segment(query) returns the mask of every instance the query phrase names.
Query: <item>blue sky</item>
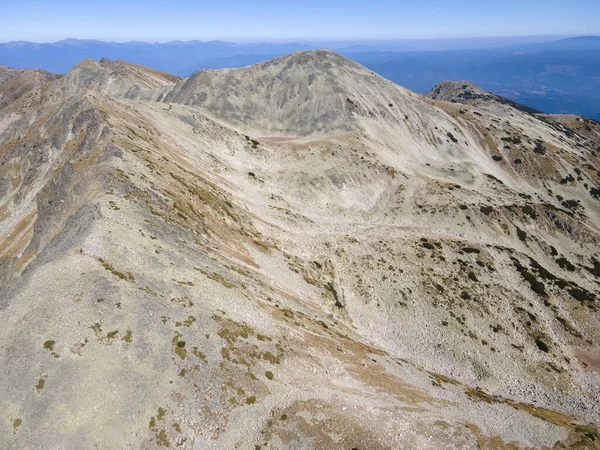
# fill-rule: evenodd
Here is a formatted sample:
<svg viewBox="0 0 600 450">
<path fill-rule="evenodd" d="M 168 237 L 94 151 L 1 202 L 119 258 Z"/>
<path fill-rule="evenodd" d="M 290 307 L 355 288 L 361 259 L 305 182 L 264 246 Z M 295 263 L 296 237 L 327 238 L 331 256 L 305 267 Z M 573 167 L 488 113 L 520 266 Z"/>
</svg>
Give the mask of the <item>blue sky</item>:
<svg viewBox="0 0 600 450">
<path fill-rule="evenodd" d="M 40 42 L 56 41 L 68 37 L 121 41 L 134 40 L 159 41 L 200 39 L 246 40 L 371 39 L 427 39 L 466 37 L 528 35 L 581 35 L 600 34 L 600 0 L 455 0 L 451 1 L 355 0 L 301 1 L 267 0 L 167 1 L 147 0 L 0 0 L 0 41 L 25 40 Z"/>
</svg>

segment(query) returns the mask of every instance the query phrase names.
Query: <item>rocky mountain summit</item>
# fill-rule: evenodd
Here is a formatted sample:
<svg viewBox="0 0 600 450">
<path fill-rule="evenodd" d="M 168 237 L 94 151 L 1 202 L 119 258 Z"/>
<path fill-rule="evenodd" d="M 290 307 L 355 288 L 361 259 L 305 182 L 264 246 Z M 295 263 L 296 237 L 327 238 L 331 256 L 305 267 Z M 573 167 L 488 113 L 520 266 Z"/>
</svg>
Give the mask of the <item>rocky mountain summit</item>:
<svg viewBox="0 0 600 450">
<path fill-rule="evenodd" d="M 423 98 L 330 51 L 305 51 L 241 69 L 198 71 L 186 80 L 122 61 L 84 60 L 65 76 L 0 68 L 0 448 L 384 449 L 391 448 L 600 448 L 600 156 L 600 126 L 580 117 L 545 115 L 459 81 L 442 83 Z"/>
</svg>

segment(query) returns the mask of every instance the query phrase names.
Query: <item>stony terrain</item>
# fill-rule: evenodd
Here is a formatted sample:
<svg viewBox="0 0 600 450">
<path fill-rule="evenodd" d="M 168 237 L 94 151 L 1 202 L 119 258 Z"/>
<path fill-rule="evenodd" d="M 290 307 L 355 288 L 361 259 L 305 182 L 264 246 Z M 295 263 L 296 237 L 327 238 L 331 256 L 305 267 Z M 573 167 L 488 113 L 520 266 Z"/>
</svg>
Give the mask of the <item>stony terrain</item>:
<svg viewBox="0 0 600 450">
<path fill-rule="evenodd" d="M 579 117 L 545 115 L 487 93 L 468 83 L 443 83 L 423 97 L 394 84 L 331 51 L 299 52 L 251 67 L 220 71 L 199 71 L 186 80 L 120 61 L 82 61 L 65 76 L 0 68 L 0 448 L 374 449 L 383 448 L 600 448 L 600 246 L 599 124 Z"/>
</svg>

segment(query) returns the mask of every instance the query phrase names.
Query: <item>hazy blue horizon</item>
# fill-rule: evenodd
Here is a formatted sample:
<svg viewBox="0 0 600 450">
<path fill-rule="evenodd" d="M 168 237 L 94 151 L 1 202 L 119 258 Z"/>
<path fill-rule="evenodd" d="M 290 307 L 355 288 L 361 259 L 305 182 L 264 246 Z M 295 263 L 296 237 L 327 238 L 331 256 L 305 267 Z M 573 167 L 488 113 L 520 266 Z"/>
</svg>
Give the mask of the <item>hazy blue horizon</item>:
<svg viewBox="0 0 600 450">
<path fill-rule="evenodd" d="M 565 35 L 535 35 L 491 36 L 473 36 L 444 38 L 388 39 L 371 39 L 333 38 L 307 37 L 273 39 L 268 38 L 228 39 L 222 38 L 202 39 L 140 40 L 127 39 L 117 40 L 94 38 L 82 38 L 74 36 L 70 36 L 56 40 L 44 40 L 18 39 L 6 41 L 0 41 L 0 44 L 5 44 L 25 42 L 36 44 L 55 44 L 72 41 L 89 42 L 100 42 L 108 44 L 127 44 L 134 43 L 157 44 L 184 43 L 203 42 L 201 43 L 220 42 L 239 44 L 254 44 L 265 43 L 274 44 L 297 43 L 317 44 L 321 43 L 349 45 L 376 44 L 402 42 L 437 42 L 460 41 L 464 42 L 509 41 L 534 41 L 538 42 L 581 37 L 600 37 L 600 32 L 596 35 L 569 34 Z"/>
<path fill-rule="evenodd" d="M 3 47 L 13 47 L 23 45 L 48 46 L 80 48 L 98 46 L 110 47 L 129 46 L 133 48 L 137 45 L 145 47 L 165 45 L 174 45 L 182 48 L 195 45 L 219 45 L 222 49 L 235 48 L 243 49 L 250 46 L 259 47 L 263 45 L 265 49 L 289 46 L 295 46 L 299 49 L 312 49 L 323 48 L 339 51 L 417 52 L 430 51 L 480 50 L 507 49 L 539 44 L 549 43 L 571 38 L 582 38 L 590 36 L 566 35 L 551 35 L 547 36 L 513 36 L 427 39 L 350 40 L 334 39 L 330 40 L 316 39 L 293 39 L 269 40 L 265 39 L 247 40 L 230 40 L 218 39 L 206 41 L 197 40 L 183 41 L 179 40 L 158 42 L 154 41 L 109 41 L 98 39 L 92 39 L 66 38 L 58 41 L 50 42 L 18 41 L 0 42 Z M 600 36 L 592 36 L 599 39 Z"/>
<path fill-rule="evenodd" d="M 589 0 L 573 0 L 567 4 L 563 1 L 552 0 L 538 1 L 506 0 L 500 1 L 456 0 L 451 2 L 435 0 L 424 0 L 419 3 L 395 0 L 330 0 L 326 3 L 315 0 L 305 0 L 301 2 L 223 0 L 218 2 L 171 0 L 111 0 L 82 2 L 74 0 L 22 0 L 18 2 L 1 2 L 0 7 L 0 41 L 54 42 L 71 37 L 119 42 L 137 41 L 160 42 L 198 40 L 202 41 L 221 40 L 235 42 L 304 41 L 357 41 L 443 39 L 501 37 L 600 35 L 600 2 Z"/>
</svg>

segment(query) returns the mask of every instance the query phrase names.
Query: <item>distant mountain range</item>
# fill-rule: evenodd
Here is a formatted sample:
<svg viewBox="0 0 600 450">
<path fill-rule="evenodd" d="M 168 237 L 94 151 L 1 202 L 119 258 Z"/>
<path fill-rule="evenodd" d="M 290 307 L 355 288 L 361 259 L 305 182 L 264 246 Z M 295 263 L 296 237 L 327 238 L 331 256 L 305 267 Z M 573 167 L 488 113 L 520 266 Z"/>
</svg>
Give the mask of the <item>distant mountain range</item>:
<svg viewBox="0 0 600 450">
<path fill-rule="evenodd" d="M 202 42 L 198 41 L 159 43 L 134 42 L 120 43 L 88 40 L 68 39 L 53 43 L 11 42 L 0 45 L 0 64 L 15 68 L 32 69 L 41 69 L 56 73 L 66 73 L 78 62 L 85 58 L 100 59 L 104 57 L 130 61 L 182 76 L 189 76 L 193 71 L 205 67 L 207 61 L 218 59 L 226 60 L 233 57 L 251 57 L 257 59 L 269 59 L 271 55 L 280 55 L 300 50 L 311 49 L 309 45 L 297 43 L 277 44 L 260 43 L 256 44 L 238 44 L 221 41 Z"/>
<path fill-rule="evenodd" d="M 537 44 L 490 49 L 431 52 L 365 52 L 347 55 L 381 75 L 420 93 L 424 93 L 444 79 L 469 80 L 489 91 L 539 110 L 550 113 L 567 113 L 583 115 L 600 120 L 600 37 L 582 37 Z"/>
<path fill-rule="evenodd" d="M 87 57 L 98 60 L 103 57 L 125 60 L 184 77 L 199 69 L 235 68 L 262 62 L 290 52 L 320 48 L 331 48 L 391 80 L 419 93 L 425 93 L 442 80 L 455 79 L 467 79 L 490 91 L 539 110 L 550 113 L 574 113 L 600 120 L 600 36 L 588 36 L 555 40 L 533 39 L 508 40 L 388 41 L 364 43 L 332 42 L 306 43 L 259 43 L 243 44 L 220 41 L 203 42 L 199 41 L 157 43 L 135 42 L 119 43 L 88 40 L 68 39 L 53 43 L 42 44 L 22 41 L 0 44 L 0 64 L 15 68 L 44 70 L 55 73 L 66 73 L 77 62 Z M 488 48 L 474 48 L 478 45 Z"/>
</svg>

